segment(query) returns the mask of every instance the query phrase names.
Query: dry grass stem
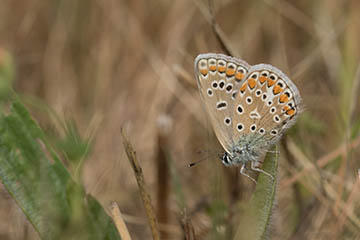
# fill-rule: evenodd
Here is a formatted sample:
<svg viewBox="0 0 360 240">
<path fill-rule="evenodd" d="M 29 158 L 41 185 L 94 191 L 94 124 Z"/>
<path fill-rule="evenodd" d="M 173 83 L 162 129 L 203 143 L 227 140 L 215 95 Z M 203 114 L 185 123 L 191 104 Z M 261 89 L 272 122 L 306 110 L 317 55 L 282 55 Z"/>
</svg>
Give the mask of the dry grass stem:
<svg viewBox="0 0 360 240">
<path fill-rule="evenodd" d="M 152 235 L 152 236 L 154 240 L 158 240 L 160 239 L 160 235 L 156 215 L 152 204 L 150 196 L 147 191 L 146 188 L 144 177 L 142 171 L 142 169 L 137 159 L 135 150 L 134 150 L 125 133 L 122 127 L 121 132 L 123 139 L 123 144 L 130 163 L 134 172 L 137 182 L 141 197 L 149 222 Z"/>
<path fill-rule="evenodd" d="M 116 202 L 112 202 L 110 206 L 110 210 L 115 224 L 117 228 L 122 240 L 131 240 L 131 238 L 128 230 L 124 221 L 120 210 L 119 207 Z"/>
<path fill-rule="evenodd" d="M 166 224 L 158 223 L 159 229 L 159 230 L 163 232 L 167 232 L 170 235 L 176 236 L 178 237 L 182 235 L 182 232 L 179 226 L 174 224 Z M 125 222 L 129 224 L 141 225 L 141 226 L 149 224 L 148 223 L 148 221 L 143 218 L 123 213 L 122 212 L 122 216 Z"/>
<path fill-rule="evenodd" d="M 333 151 L 320 158 L 316 161 L 316 163 L 319 167 L 323 167 L 342 154 L 344 154 L 347 149 L 346 144 L 342 144 L 342 145 Z M 288 179 L 284 180 L 281 184 L 280 188 L 285 188 L 291 185 L 302 177 L 317 169 L 312 165 L 308 167 L 310 168 L 306 168 L 299 172 L 294 175 Z M 349 149 L 354 149 L 360 145 L 360 137 L 357 137 L 357 138 L 351 141 L 349 145 Z M 296 148 L 297 148 L 293 143 L 292 144 L 288 144 L 290 145 Z M 297 158 L 298 154 L 294 154 L 295 158 Z M 293 148 L 288 148 L 291 149 L 295 149 Z"/>
<path fill-rule="evenodd" d="M 184 239 L 187 240 L 195 240 L 195 233 L 194 228 L 190 219 L 187 214 L 187 212 L 185 208 L 184 210 L 181 221 L 181 225 L 183 229 L 184 235 Z"/>
</svg>

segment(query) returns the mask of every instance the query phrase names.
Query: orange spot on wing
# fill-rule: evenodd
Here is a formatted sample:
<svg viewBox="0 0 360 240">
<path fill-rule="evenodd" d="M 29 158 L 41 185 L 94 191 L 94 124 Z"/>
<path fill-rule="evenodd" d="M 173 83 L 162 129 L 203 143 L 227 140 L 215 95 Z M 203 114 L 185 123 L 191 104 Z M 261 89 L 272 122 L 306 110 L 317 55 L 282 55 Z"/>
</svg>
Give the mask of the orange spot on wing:
<svg viewBox="0 0 360 240">
<path fill-rule="evenodd" d="M 223 66 L 218 66 L 218 71 L 222 73 L 223 72 L 225 72 L 225 67 Z"/>
<path fill-rule="evenodd" d="M 248 78 L 248 82 L 250 89 L 253 89 L 256 85 L 256 80 L 254 78 L 250 78 L 249 80 Z"/>
<path fill-rule="evenodd" d="M 240 72 L 237 72 L 235 76 L 236 79 L 240 81 L 244 78 L 244 74 Z"/>
<path fill-rule="evenodd" d="M 267 77 L 263 76 L 261 76 L 260 75 L 259 80 L 261 84 L 265 82 L 266 80 L 267 82 Z"/>
<path fill-rule="evenodd" d="M 245 82 L 240 89 L 241 92 L 243 93 L 246 89 L 247 83 Z"/>
<path fill-rule="evenodd" d="M 201 68 L 200 73 L 205 76 L 206 75 L 208 74 L 208 70 L 206 69 L 202 69 Z"/>
<path fill-rule="evenodd" d="M 211 71 L 216 71 L 216 65 L 210 65 L 209 68 Z"/>
<path fill-rule="evenodd" d="M 274 95 L 276 95 L 283 91 L 283 90 L 280 86 L 276 85 L 275 87 L 274 85 L 273 91 Z"/>
<path fill-rule="evenodd" d="M 269 88 L 270 87 L 274 85 L 275 83 L 275 81 L 269 78 L 268 80 L 267 78 L 267 82 Z"/>
<path fill-rule="evenodd" d="M 226 75 L 229 76 L 233 76 L 235 74 L 235 70 L 231 68 L 228 68 L 226 71 Z"/>
<path fill-rule="evenodd" d="M 291 116 L 295 113 L 295 109 L 290 109 L 286 111 L 287 114 Z"/>
<path fill-rule="evenodd" d="M 282 94 L 279 99 L 280 103 L 284 103 L 288 101 L 288 96 L 286 94 Z M 283 109 L 285 110 L 283 111 L 287 111 L 288 109 L 288 108 L 286 105 Z M 285 109 L 286 106 L 287 109 Z"/>
</svg>

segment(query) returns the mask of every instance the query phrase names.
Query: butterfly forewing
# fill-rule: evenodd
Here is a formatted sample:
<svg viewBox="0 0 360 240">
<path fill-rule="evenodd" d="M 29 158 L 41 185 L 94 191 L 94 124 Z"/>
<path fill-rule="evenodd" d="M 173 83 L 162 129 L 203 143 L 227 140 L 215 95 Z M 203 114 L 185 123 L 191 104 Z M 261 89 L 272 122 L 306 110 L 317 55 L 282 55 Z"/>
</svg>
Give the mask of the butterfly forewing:
<svg viewBox="0 0 360 240">
<path fill-rule="evenodd" d="M 195 61 L 195 72 L 198 85 L 202 99 L 216 135 L 223 148 L 228 152 L 234 144 L 233 131 L 237 126 L 234 122 L 233 119 L 234 112 L 233 112 L 235 101 L 239 94 L 239 88 L 248 72 L 249 66 L 247 63 L 241 60 L 220 54 L 200 54 Z"/>
</svg>

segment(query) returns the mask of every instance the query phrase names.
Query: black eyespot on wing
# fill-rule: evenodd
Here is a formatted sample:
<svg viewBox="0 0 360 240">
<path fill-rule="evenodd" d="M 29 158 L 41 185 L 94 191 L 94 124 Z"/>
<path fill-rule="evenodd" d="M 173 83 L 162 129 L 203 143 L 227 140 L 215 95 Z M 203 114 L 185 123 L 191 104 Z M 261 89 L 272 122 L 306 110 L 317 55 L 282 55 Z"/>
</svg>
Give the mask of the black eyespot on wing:
<svg viewBox="0 0 360 240">
<path fill-rule="evenodd" d="M 246 101 L 249 105 L 250 104 L 252 103 L 252 99 L 249 95 L 246 99 Z"/>
<path fill-rule="evenodd" d="M 221 102 L 217 103 L 217 107 L 216 105 L 217 109 L 224 108 L 228 105 L 227 104 L 224 100 L 224 102 Z"/>
<path fill-rule="evenodd" d="M 225 83 L 224 82 L 220 82 L 219 85 L 220 88 L 222 89 L 224 87 Z"/>
<path fill-rule="evenodd" d="M 224 120 L 225 125 L 229 126 L 231 123 L 231 118 L 230 117 L 226 117 Z"/>
<path fill-rule="evenodd" d="M 237 130 L 239 131 L 243 130 L 244 127 L 243 124 L 239 123 L 238 125 L 237 123 Z"/>
<path fill-rule="evenodd" d="M 237 91 L 233 91 L 232 96 L 233 99 L 235 99 L 237 94 Z"/>
<path fill-rule="evenodd" d="M 271 135 L 275 135 L 273 136 L 277 135 L 278 131 L 277 133 L 277 130 L 272 130 L 271 133 Z"/>
</svg>

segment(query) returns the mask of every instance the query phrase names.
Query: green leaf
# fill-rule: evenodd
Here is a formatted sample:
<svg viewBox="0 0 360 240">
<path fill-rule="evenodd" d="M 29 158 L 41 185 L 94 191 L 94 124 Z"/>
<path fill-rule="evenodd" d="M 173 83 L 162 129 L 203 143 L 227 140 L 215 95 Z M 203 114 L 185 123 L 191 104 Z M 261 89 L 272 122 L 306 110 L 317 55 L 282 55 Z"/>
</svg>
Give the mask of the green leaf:
<svg viewBox="0 0 360 240">
<path fill-rule="evenodd" d="M 14 65 L 13 58 L 9 52 L 4 49 L 3 50 L 0 46 L 0 101 L 7 100 L 12 93 L 12 86 L 14 79 L 14 72 L 15 67 Z"/>
<path fill-rule="evenodd" d="M 111 240 L 120 238 L 112 221 L 98 202 L 92 197 L 86 194 L 84 188 L 73 180 L 71 176 L 48 143 L 44 133 L 31 117 L 25 108 L 18 100 L 12 104 L 9 114 L 0 113 L 0 179 L 8 190 L 42 239 L 107 239 Z"/>
<path fill-rule="evenodd" d="M 271 154 L 273 153 L 268 153 L 264 162 L 263 166 L 263 170 L 269 173 L 274 176 L 274 180 L 268 176 L 260 172 L 258 179 L 255 191 L 249 202 L 245 205 L 244 210 L 240 213 L 240 217 L 239 224 L 237 228 L 235 239 L 250 239 L 254 240 L 267 239 L 269 238 L 269 231 L 271 224 L 271 218 L 273 210 L 276 190 L 276 180 L 277 174 L 278 160 L 277 155 Z"/>
</svg>

